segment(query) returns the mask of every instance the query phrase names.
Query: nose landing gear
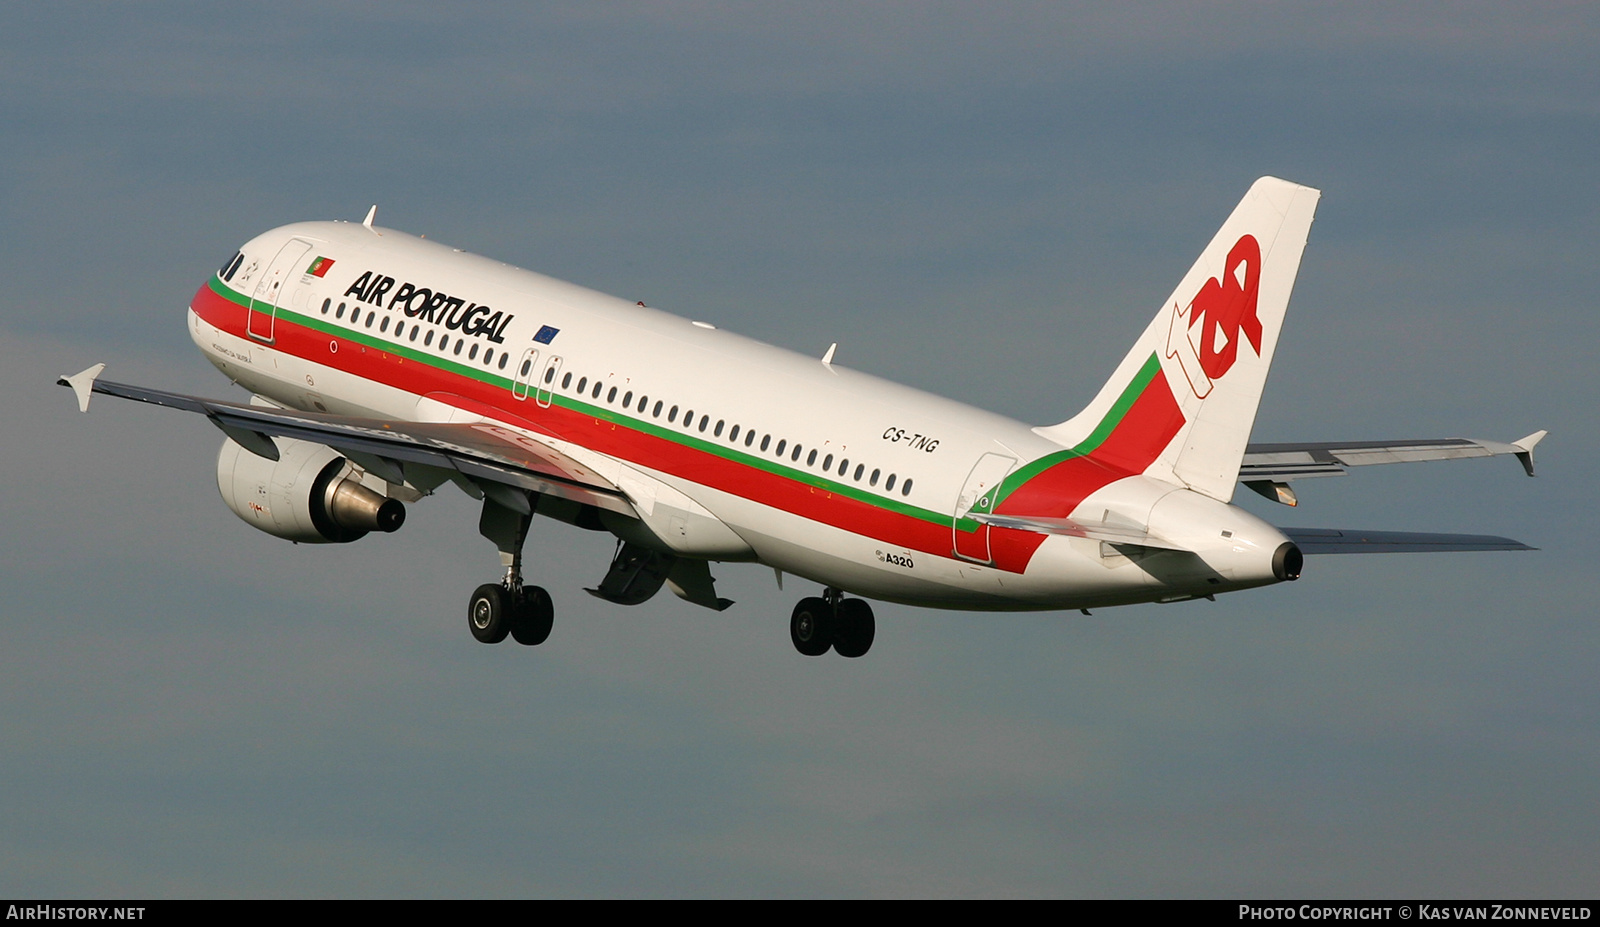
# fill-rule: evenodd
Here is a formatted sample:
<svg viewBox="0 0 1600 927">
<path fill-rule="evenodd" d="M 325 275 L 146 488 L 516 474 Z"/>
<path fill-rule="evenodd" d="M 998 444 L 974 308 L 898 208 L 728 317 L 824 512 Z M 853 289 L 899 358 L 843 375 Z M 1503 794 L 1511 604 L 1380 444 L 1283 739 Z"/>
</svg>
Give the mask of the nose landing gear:
<svg viewBox="0 0 1600 927">
<path fill-rule="evenodd" d="M 875 619 L 870 605 L 865 600 L 844 598 L 841 590 L 831 587 L 825 590 L 822 597 L 808 597 L 801 600 L 792 612 L 790 625 L 791 639 L 797 651 L 806 656 L 821 656 L 831 649 L 842 656 L 852 658 L 863 656 L 870 648 L 875 637 Z"/>
</svg>

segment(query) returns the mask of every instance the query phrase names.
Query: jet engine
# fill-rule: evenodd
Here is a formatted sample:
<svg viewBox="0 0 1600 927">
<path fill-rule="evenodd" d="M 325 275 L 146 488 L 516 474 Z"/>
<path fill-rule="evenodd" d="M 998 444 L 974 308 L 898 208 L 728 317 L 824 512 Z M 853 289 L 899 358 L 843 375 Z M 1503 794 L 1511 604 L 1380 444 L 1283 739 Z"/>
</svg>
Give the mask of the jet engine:
<svg viewBox="0 0 1600 927">
<path fill-rule="evenodd" d="M 356 540 L 372 531 L 393 532 L 405 522 L 405 505 L 366 484 L 379 481 L 365 474 L 338 453 L 323 445 L 280 437 L 273 440 L 281 453 L 277 461 L 260 457 L 228 438 L 224 442 L 218 456 L 217 477 L 219 491 L 229 508 L 249 525 L 274 536 L 297 542 L 316 543 L 344 543 Z"/>
</svg>

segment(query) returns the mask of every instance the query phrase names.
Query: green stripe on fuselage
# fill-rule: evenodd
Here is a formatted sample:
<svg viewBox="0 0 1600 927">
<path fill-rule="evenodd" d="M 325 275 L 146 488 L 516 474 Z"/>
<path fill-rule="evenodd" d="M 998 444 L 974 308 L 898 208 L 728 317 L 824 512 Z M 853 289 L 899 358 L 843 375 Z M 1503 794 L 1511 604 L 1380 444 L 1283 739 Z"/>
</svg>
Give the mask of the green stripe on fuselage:
<svg viewBox="0 0 1600 927">
<path fill-rule="evenodd" d="M 950 516 L 886 497 L 803 470 L 797 469 L 662 425 L 620 413 L 616 410 L 550 391 L 552 404 L 575 413 L 610 422 L 699 451 L 905 516 L 936 524 L 949 525 Z M 512 379 L 481 368 L 464 364 L 356 330 L 333 324 L 319 317 L 280 308 L 276 311 L 277 318 L 348 341 L 353 342 L 449 373 L 481 382 L 510 392 L 515 384 Z M 209 282 L 214 293 L 248 309 L 250 299 L 226 286 L 216 275 Z"/>
</svg>

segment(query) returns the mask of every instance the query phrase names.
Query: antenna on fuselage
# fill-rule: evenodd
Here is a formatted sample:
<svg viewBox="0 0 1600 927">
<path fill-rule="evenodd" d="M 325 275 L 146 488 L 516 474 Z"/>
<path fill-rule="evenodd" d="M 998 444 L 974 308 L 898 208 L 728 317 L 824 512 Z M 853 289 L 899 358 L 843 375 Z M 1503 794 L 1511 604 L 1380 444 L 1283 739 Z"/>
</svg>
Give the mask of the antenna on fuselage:
<svg viewBox="0 0 1600 927">
<path fill-rule="evenodd" d="M 372 205 L 361 224 L 370 230 L 372 229 L 376 213 L 376 204 Z"/>
<path fill-rule="evenodd" d="M 826 365 L 831 365 L 837 348 L 837 342 L 835 342 L 830 344 L 830 346 L 825 353 L 821 360 L 822 363 Z"/>
</svg>

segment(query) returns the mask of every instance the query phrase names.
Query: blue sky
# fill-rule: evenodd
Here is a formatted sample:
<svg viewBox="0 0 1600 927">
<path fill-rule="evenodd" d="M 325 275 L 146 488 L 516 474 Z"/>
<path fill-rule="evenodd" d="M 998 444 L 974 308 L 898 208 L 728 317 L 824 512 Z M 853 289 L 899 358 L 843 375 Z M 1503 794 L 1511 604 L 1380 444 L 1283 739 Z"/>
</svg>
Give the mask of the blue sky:
<svg viewBox="0 0 1600 927">
<path fill-rule="evenodd" d="M 1587 5 L 726 4 L 270 6 L 12 4 L 0 12 L 0 372 L 9 396 L 0 506 L 0 892 L 17 896 L 250 896 L 1589 895 L 1600 872 L 1594 558 L 1596 231 L 1600 221 L 1600 17 Z M 1087 401 L 1251 181 L 1269 173 L 1324 190 L 1257 427 L 1257 441 L 1468 435 L 1503 440 L 1550 428 L 1534 481 L 1505 461 L 1420 465 L 1305 485 L 1300 511 L 1240 500 L 1278 523 L 1507 534 L 1543 548 L 1535 554 L 1317 558 L 1300 582 L 1202 603 L 1003 617 L 879 606 L 879 641 L 864 661 L 798 658 L 784 632 L 797 588 L 752 565 L 716 571 L 735 608 L 718 615 L 664 597 L 628 610 L 585 597 L 611 552 L 603 539 L 550 522 L 529 541 L 528 558 L 557 601 L 556 633 L 539 650 L 476 645 L 462 627 L 466 595 L 497 568 L 468 499 L 445 494 L 415 506 L 403 532 L 342 547 L 295 547 L 245 528 L 216 498 L 214 428 L 190 416 L 102 401 L 83 417 L 53 378 L 104 360 L 118 379 L 226 397 L 232 389 L 191 347 L 181 313 L 198 284 L 244 239 L 289 220 L 360 217 L 376 201 L 381 222 L 811 354 L 840 341 L 839 362 L 1037 423 L 1062 420 Z"/>
</svg>

